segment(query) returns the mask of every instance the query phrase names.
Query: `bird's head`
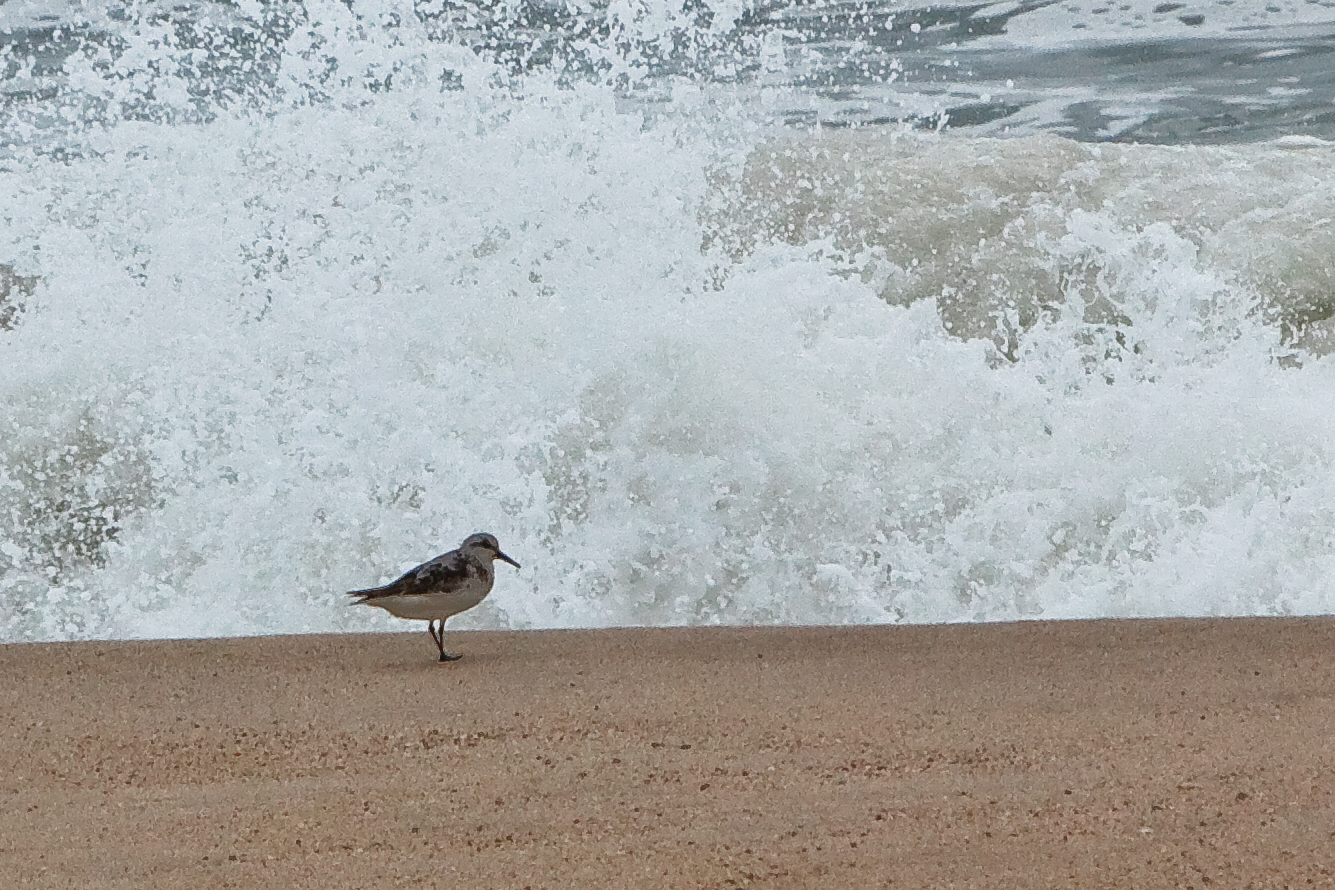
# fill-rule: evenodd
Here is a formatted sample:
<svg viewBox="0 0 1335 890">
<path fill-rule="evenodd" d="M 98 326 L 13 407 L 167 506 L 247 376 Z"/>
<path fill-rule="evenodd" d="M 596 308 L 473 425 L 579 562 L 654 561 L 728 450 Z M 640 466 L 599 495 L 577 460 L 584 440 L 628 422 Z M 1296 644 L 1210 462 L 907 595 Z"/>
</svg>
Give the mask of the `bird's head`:
<svg viewBox="0 0 1335 890">
<path fill-rule="evenodd" d="M 499 559 L 508 563 L 516 568 L 520 568 L 519 564 L 500 550 L 497 538 L 489 533 L 478 533 L 470 536 L 463 542 L 460 549 L 473 551 L 483 558 L 492 560 Z"/>
</svg>

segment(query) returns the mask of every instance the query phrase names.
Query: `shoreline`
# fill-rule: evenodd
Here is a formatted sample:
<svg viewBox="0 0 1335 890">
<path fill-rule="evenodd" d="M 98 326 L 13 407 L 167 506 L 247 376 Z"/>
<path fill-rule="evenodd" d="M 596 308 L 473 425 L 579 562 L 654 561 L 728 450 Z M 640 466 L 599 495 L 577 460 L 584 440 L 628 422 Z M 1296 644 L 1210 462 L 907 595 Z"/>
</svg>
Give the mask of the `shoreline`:
<svg viewBox="0 0 1335 890">
<path fill-rule="evenodd" d="M 21 887 L 272 887 L 460 886 L 533 887 L 989 887 L 1335 885 L 1335 686 L 1330 668 L 1335 619 L 1323 618 L 1151 619 L 859 627 L 758 627 L 450 632 L 447 645 L 465 658 L 441 665 L 423 632 L 198 640 L 7 644 L 0 646 L 0 802 L 0 871 Z"/>
</svg>

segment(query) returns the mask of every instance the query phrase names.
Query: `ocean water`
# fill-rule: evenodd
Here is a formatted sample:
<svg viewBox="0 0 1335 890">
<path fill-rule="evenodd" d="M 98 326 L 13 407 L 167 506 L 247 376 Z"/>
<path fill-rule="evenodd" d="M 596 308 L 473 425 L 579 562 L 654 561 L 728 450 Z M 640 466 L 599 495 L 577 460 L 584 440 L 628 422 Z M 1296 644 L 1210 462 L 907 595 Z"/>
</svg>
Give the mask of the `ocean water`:
<svg viewBox="0 0 1335 890">
<path fill-rule="evenodd" d="M 347 605 L 342 591 L 377 584 L 485 529 L 525 566 L 451 627 L 927 622 L 1123 616 L 1312 614 L 1335 610 L 1335 152 L 1335 2 L 818 3 L 630 0 L 130 3 L 0 2 L 0 641 L 200 636 L 383 629 L 403 624 Z"/>
</svg>

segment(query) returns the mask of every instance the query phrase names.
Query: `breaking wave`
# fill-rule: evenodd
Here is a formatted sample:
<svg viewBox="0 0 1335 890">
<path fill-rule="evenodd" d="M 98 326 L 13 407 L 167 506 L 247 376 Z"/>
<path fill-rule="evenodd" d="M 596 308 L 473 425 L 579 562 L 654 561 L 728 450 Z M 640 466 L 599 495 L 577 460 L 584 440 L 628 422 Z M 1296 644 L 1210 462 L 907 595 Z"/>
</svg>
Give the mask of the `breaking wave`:
<svg viewBox="0 0 1335 890">
<path fill-rule="evenodd" d="M 534 627 L 630 624 L 926 622 L 1058 617 L 1315 613 L 1335 606 L 1335 384 L 1325 337 L 1335 310 L 1335 156 L 1319 139 L 1227 146 L 1092 145 L 1049 134 L 1002 140 L 897 127 L 794 131 L 763 122 L 714 69 L 730 53 L 764 53 L 732 28 L 746 11 L 714 5 L 708 20 L 605 14 L 548 56 L 534 33 L 501 46 L 460 17 L 473 8 L 307 2 L 282 14 L 244 2 L 181 21 L 167 11 L 116 23 L 115 40 L 80 32 L 56 65 L 9 72 L 36 92 L 5 113 L 28 128 L 0 160 L 0 396 L 0 639 L 199 636 L 385 628 L 392 620 L 346 608 L 343 590 L 371 585 L 487 529 L 526 567 L 456 625 Z"/>
</svg>

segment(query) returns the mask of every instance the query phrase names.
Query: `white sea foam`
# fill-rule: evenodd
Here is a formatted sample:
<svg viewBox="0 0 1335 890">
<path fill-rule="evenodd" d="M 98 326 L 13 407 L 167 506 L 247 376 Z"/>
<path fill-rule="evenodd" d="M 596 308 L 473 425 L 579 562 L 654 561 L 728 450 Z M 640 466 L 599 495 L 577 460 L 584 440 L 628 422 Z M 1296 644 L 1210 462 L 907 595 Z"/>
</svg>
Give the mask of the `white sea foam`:
<svg viewBox="0 0 1335 890">
<path fill-rule="evenodd" d="M 342 591 L 379 582 L 483 529 L 522 563 L 461 626 L 994 620 L 1005 618 L 1323 612 L 1335 605 L 1334 369 L 1319 336 L 1331 313 L 1335 181 L 1330 147 L 1091 147 L 1052 137 L 1004 141 L 879 133 L 774 134 L 687 87 L 651 123 L 619 106 L 614 91 L 536 73 L 513 81 L 471 52 L 358 20 L 336 3 L 288 39 L 282 80 L 264 103 L 214 108 L 207 121 L 118 119 L 81 135 L 80 151 L 62 159 L 24 149 L 0 171 L 0 263 L 36 285 L 11 331 L 0 330 L 0 639 L 181 636 L 384 628 L 393 620 L 346 608 Z M 112 96 L 129 81 L 71 63 L 72 76 Z M 332 53 L 348 77 L 319 80 Z"/>
</svg>

